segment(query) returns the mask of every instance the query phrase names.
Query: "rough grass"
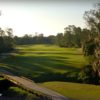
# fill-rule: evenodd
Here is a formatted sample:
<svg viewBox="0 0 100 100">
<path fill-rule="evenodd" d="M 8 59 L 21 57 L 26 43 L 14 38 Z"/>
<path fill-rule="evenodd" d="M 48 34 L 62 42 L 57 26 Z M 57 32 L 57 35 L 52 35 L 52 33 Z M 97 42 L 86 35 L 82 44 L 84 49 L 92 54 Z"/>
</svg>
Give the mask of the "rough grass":
<svg viewBox="0 0 100 100">
<path fill-rule="evenodd" d="M 83 84 L 74 83 L 64 82 L 48 82 L 41 84 L 41 85 L 45 87 L 53 90 L 58 92 L 63 95 L 68 97 L 72 100 L 100 100 L 100 86 L 93 85 Z"/>
<path fill-rule="evenodd" d="M 4 80 L 4 78 L 2 77 L 0 77 L 0 81 Z"/>
<path fill-rule="evenodd" d="M 10 87 L 9 88 L 5 93 L 4 95 L 11 97 L 16 97 L 20 96 L 21 98 L 21 96 L 28 99 L 28 100 L 32 100 L 37 98 L 35 95 L 30 93 L 26 91 L 21 89 L 22 88 L 12 86 Z"/>
<path fill-rule="evenodd" d="M 86 62 L 83 55 L 82 54 L 81 49 L 75 48 L 62 48 L 57 46 L 47 45 L 26 45 L 22 46 L 17 46 L 19 53 L 15 55 L 13 55 L 1 61 L 0 66 L 2 68 L 14 73 L 14 74 L 26 76 L 33 78 L 40 77 L 44 74 L 48 74 L 48 73 L 52 74 L 59 73 L 65 73 L 69 71 L 74 71 L 72 72 L 79 71 L 86 63 Z"/>
</svg>

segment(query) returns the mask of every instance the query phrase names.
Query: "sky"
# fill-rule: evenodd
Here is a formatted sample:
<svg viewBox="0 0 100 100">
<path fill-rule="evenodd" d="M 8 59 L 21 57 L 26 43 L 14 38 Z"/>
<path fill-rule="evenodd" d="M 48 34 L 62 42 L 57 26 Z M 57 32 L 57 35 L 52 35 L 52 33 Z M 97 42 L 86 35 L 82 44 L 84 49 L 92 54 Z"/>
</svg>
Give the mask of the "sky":
<svg viewBox="0 0 100 100">
<path fill-rule="evenodd" d="M 0 0 L 0 9 L 1 13 L 0 20 L 0 27 L 4 29 L 5 29 L 8 27 L 13 29 L 13 34 L 18 36 L 22 36 L 25 34 L 30 34 L 35 35 L 35 31 L 36 32 L 40 34 L 43 33 L 45 37 L 46 36 L 51 35 L 56 35 L 57 33 L 64 32 L 64 28 L 68 26 L 68 25 L 72 25 L 79 26 L 82 28 L 86 27 L 86 24 L 84 18 L 83 20 L 83 16 L 84 12 L 89 10 L 92 9 L 94 4 L 100 2 L 99 0 L 25 0 Z"/>
</svg>

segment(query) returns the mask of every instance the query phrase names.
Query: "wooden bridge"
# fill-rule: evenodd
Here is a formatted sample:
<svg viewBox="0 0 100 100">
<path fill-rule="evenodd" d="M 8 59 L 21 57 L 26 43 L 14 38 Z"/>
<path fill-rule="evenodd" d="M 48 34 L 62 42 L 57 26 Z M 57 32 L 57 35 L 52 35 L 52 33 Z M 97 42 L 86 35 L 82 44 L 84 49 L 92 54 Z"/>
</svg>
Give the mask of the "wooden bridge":
<svg viewBox="0 0 100 100">
<path fill-rule="evenodd" d="M 3 77 L 8 80 L 20 87 L 32 93 L 37 92 L 44 95 L 44 97 L 47 97 L 49 99 L 43 99 L 46 100 L 67 100 L 69 99 L 60 94 L 51 90 L 40 86 L 31 80 L 24 77 L 15 76 L 15 75 L 6 74 L 2 74 Z"/>
</svg>

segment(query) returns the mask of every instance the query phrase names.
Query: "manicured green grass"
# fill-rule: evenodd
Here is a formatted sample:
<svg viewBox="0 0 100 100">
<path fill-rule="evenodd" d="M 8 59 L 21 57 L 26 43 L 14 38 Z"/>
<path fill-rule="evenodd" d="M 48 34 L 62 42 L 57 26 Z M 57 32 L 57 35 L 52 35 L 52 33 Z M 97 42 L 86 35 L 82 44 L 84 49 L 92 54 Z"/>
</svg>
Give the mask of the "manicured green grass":
<svg viewBox="0 0 100 100">
<path fill-rule="evenodd" d="M 34 51 L 32 52 L 37 51 L 53 51 L 51 52 L 56 51 L 65 51 L 66 53 L 66 49 L 66 48 L 64 48 L 59 47 L 55 45 L 22 45 L 20 46 L 21 45 L 17 46 L 17 49 L 20 49 L 22 51 Z M 67 52 L 70 52 L 70 54 L 72 50 L 74 53 L 75 48 L 68 48 L 67 47 L 68 51 Z"/>
<path fill-rule="evenodd" d="M 10 71 L 18 75 L 28 76 L 29 77 L 33 78 L 33 79 L 37 77 L 41 77 L 42 75 L 43 74 L 53 73 L 51 74 L 59 73 L 65 73 L 69 71 L 73 71 L 74 72 L 80 70 L 83 66 L 87 64 L 82 53 L 81 49 L 77 48 L 62 48 L 57 46 L 47 45 L 25 45 L 23 46 L 17 46 L 19 53 L 15 55 L 13 55 L 1 61 L 0 66 L 0 67 Z"/>
<path fill-rule="evenodd" d="M 85 84 L 74 83 L 64 82 L 47 82 L 42 84 L 41 85 L 45 87 L 53 90 L 58 92 L 63 95 L 70 98 L 72 100 L 100 100 L 100 86 L 91 85 Z"/>
</svg>

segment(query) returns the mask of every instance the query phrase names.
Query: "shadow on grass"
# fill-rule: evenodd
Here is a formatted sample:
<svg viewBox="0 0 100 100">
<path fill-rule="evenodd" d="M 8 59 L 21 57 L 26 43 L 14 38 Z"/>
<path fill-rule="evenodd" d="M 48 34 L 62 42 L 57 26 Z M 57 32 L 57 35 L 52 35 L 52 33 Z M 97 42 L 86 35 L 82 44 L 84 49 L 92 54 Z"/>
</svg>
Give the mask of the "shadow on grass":
<svg viewBox="0 0 100 100">
<path fill-rule="evenodd" d="M 65 61 L 68 59 L 69 58 L 64 57 L 54 56 L 43 56 L 45 55 L 39 56 L 35 56 L 36 55 L 32 56 L 12 56 L 8 58 L 3 60 L 0 66 L 4 69 L 10 72 L 20 76 L 24 76 L 34 80 L 36 82 L 54 81 L 74 81 L 76 77 L 77 73 L 79 70 L 80 69 L 76 68 L 75 67 L 70 65 L 70 62 Z M 62 59 L 66 59 L 66 60 L 62 60 Z"/>
<path fill-rule="evenodd" d="M 57 51 L 58 52 L 49 51 L 43 52 L 45 51 L 37 51 L 39 52 L 35 51 L 36 52 L 32 51 L 33 52 L 27 51 L 23 51 L 25 52 L 21 51 L 17 53 L 22 54 L 26 54 L 24 53 L 33 54 L 59 54 L 66 55 L 64 54 L 69 55 L 83 55 L 80 53 L 75 53 L 77 52 L 73 53 L 67 52 L 63 52 L 59 51 L 61 52 Z"/>
</svg>

